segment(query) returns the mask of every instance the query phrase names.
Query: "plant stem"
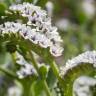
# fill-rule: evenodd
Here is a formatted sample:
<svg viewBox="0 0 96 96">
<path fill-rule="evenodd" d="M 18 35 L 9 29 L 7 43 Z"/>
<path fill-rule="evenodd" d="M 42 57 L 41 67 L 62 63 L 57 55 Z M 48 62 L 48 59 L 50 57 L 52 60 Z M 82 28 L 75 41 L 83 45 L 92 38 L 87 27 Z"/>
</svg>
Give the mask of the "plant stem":
<svg viewBox="0 0 96 96">
<path fill-rule="evenodd" d="M 0 71 L 4 72 L 6 74 L 11 77 L 18 79 L 17 76 L 10 71 L 4 68 L 0 67 Z"/>
<path fill-rule="evenodd" d="M 37 71 L 39 75 L 39 69 L 38 64 L 37 64 L 33 55 L 32 52 L 29 51 L 29 56 L 30 54 L 31 59 L 30 59 L 33 65 Z"/>
<path fill-rule="evenodd" d="M 30 93 L 30 85 L 26 85 L 26 87 L 23 83 L 23 95 L 21 96 L 31 96 Z"/>
<path fill-rule="evenodd" d="M 61 85 L 63 84 L 63 81 L 60 75 L 59 76 L 59 71 L 58 67 L 55 62 L 56 61 L 51 61 L 50 64 L 51 67 L 55 76 L 56 76 L 58 80 Z"/>
<path fill-rule="evenodd" d="M 40 76 L 40 74 L 38 64 L 37 64 L 33 55 L 32 52 L 29 52 L 30 58 L 31 56 L 31 61 L 33 64 L 33 65 L 37 71 Z M 46 92 L 46 94 L 47 96 L 51 96 L 51 93 L 46 81 L 47 80 L 43 80 L 43 85 Z M 42 79 L 42 78 L 41 77 L 41 79 Z"/>
<path fill-rule="evenodd" d="M 45 80 L 43 81 L 44 83 L 44 89 L 46 90 L 47 96 L 51 96 L 50 91 L 47 84 Z"/>
<path fill-rule="evenodd" d="M 16 53 L 15 52 L 11 54 L 12 60 L 15 65 L 16 61 Z"/>
<path fill-rule="evenodd" d="M 59 78 L 59 71 L 57 66 L 55 62 L 56 61 L 52 61 L 50 64 L 53 71 L 56 77 Z"/>
</svg>

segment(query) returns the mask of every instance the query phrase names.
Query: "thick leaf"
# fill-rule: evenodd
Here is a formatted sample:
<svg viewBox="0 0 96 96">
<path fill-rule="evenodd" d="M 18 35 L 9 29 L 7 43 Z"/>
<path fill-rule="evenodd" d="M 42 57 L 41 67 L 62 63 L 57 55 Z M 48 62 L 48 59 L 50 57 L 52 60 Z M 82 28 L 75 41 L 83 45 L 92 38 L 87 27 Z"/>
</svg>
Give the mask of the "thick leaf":
<svg viewBox="0 0 96 96">
<path fill-rule="evenodd" d="M 46 79 L 47 74 L 48 70 L 46 66 L 47 65 L 42 65 L 44 66 L 41 66 L 39 70 L 41 78 L 44 79 Z"/>
<path fill-rule="evenodd" d="M 38 80 L 35 82 L 34 83 L 32 86 L 31 90 L 32 96 L 46 96 L 45 92 L 44 91 L 43 81 L 42 80 Z"/>
<path fill-rule="evenodd" d="M 0 3 L 0 16 L 1 16 L 5 14 L 6 7 L 7 8 L 5 3 Z"/>
<path fill-rule="evenodd" d="M 53 73 L 52 69 L 50 69 L 48 73 L 47 81 L 48 85 L 50 88 L 54 88 L 54 86 L 57 82 L 57 80 Z"/>
</svg>

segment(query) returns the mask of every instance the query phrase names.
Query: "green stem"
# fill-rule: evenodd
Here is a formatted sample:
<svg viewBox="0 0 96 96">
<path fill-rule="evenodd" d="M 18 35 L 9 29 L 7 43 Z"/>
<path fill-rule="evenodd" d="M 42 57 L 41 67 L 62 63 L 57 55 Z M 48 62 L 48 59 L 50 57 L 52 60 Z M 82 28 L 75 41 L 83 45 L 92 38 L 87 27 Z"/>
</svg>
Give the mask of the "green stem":
<svg viewBox="0 0 96 96">
<path fill-rule="evenodd" d="M 59 71 L 58 67 L 55 62 L 54 59 L 50 53 L 48 53 L 48 50 L 41 48 L 38 46 L 34 44 L 30 43 L 30 41 L 27 41 L 26 44 L 29 44 L 27 45 L 29 50 L 30 49 L 31 49 L 38 54 L 43 58 L 44 58 L 44 61 L 49 64 L 50 64 L 51 67 L 55 76 L 57 77 L 61 84 L 62 86 L 62 79 L 59 75 Z M 31 53 L 29 53 L 32 58 L 31 57 L 33 64 L 34 62 L 34 66 L 37 70 L 39 74 L 37 63 L 36 65 L 36 63 L 33 58 L 32 54 L 33 53 L 29 51 L 31 50 L 28 51 Z M 37 49 L 38 49 L 40 48 L 40 49 L 38 52 Z M 24 43 L 25 45 L 25 42 L 23 42 Z M 24 41 L 23 39 L 22 41 Z"/>
<path fill-rule="evenodd" d="M 11 77 L 18 79 L 16 75 L 14 74 L 12 74 L 14 73 L 4 68 L 0 67 L 0 71 L 4 72 L 6 74 Z"/>
<path fill-rule="evenodd" d="M 32 52 L 29 52 L 31 59 L 31 63 L 32 61 L 33 65 L 37 71 L 40 76 L 40 74 L 38 64 L 37 64 L 33 55 Z M 46 81 L 47 80 L 43 80 L 43 85 L 46 92 L 46 94 L 47 96 L 51 96 L 51 93 Z M 42 78 L 41 77 L 41 79 L 42 79 Z"/>
<path fill-rule="evenodd" d="M 12 60 L 15 65 L 16 62 L 16 55 L 17 54 L 13 53 L 11 55 Z"/>
<path fill-rule="evenodd" d="M 57 65 L 55 61 L 51 61 L 53 62 L 50 62 L 50 65 L 52 69 L 54 74 L 57 78 L 61 86 L 62 86 L 63 82 L 63 80 L 60 75 L 59 72 L 58 66 Z"/>
<path fill-rule="evenodd" d="M 23 92 L 22 96 L 31 96 L 30 91 L 30 85 L 28 84 L 29 85 L 24 85 L 27 83 L 23 84 Z"/>
<path fill-rule="evenodd" d="M 59 78 L 60 77 L 59 74 L 59 70 L 55 62 L 56 61 L 52 61 L 50 64 L 53 71 L 56 77 Z"/>
<path fill-rule="evenodd" d="M 39 69 L 38 64 L 37 64 L 33 55 L 32 52 L 29 51 L 29 56 L 30 54 L 31 59 L 30 59 L 33 65 L 39 74 Z"/>
<path fill-rule="evenodd" d="M 51 96 L 50 91 L 48 87 L 47 83 L 44 79 L 43 83 L 44 81 L 43 86 L 44 84 L 44 89 L 46 90 L 47 96 Z"/>
</svg>

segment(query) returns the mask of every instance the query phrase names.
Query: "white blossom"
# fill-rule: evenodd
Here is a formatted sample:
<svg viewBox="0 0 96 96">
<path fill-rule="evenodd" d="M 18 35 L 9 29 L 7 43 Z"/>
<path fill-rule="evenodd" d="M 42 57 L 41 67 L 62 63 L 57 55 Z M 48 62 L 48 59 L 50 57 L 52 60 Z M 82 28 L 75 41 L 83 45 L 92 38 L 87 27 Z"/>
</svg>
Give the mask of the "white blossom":
<svg viewBox="0 0 96 96">
<path fill-rule="evenodd" d="M 59 43 L 61 42 L 61 38 L 57 35 L 59 34 L 57 32 L 54 36 L 54 34 L 56 30 L 55 28 L 52 34 L 50 31 L 50 34 L 46 34 L 48 33 L 44 34 L 40 33 L 37 29 L 33 29 L 29 26 L 28 26 L 25 24 L 10 22 L 6 22 L 0 26 L 0 31 L 2 35 L 6 34 L 10 34 L 11 33 L 15 34 L 19 33 L 19 35 L 23 37 L 25 39 L 30 39 L 28 40 L 32 41 L 32 43 L 36 44 L 40 44 L 38 45 L 44 48 L 50 47 L 50 50 L 53 50 L 54 45 L 55 46 L 55 50 L 54 51 L 57 51 L 59 52 L 56 52 L 52 53 L 53 51 L 51 51 L 51 52 L 53 55 L 54 56 L 58 56 L 62 55 L 62 54 L 63 48 L 61 47 L 60 47 Z M 62 50 L 59 51 L 59 48 L 60 50 L 62 48 Z M 57 54 L 55 55 L 54 53 L 55 53 Z M 59 46 L 56 46 L 57 45 Z"/>
<path fill-rule="evenodd" d="M 58 46 L 52 46 L 50 49 L 50 53 L 53 55 L 57 56 L 57 57 L 61 55 L 62 55 L 63 48 Z"/>
<path fill-rule="evenodd" d="M 21 96 L 22 95 L 22 91 L 19 87 L 15 86 L 11 86 L 13 87 L 8 88 L 8 96 Z"/>
<path fill-rule="evenodd" d="M 16 63 L 20 65 L 21 65 L 20 71 L 19 69 L 17 72 L 16 72 L 19 78 L 22 79 L 27 76 L 33 75 L 38 73 L 36 71 L 35 68 L 31 65 L 33 64 L 30 64 L 24 59 L 22 55 L 20 55 L 17 51 L 16 54 Z"/>
<path fill-rule="evenodd" d="M 24 65 L 20 68 L 21 69 L 16 72 L 19 78 L 22 79 L 25 77 L 34 75 L 35 73 L 36 75 L 36 71 L 32 65 L 27 63 L 27 64 Z"/>
<path fill-rule="evenodd" d="M 27 17 L 29 20 L 30 21 L 36 20 L 37 21 L 44 22 L 44 18 L 46 21 L 46 17 L 47 15 L 46 11 L 42 10 L 41 9 L 40 7 L 36 6 L 32 5 L 34 4 L 27 3 L 23 3 L 23 4 L 14 5 L 10 6 L 10 8 L 9 9 L 15 12 L 16 11 L 20 12 L 20 13 L 23 17 Z M 31 17 L 31 18 L 28 17 L 32 16 Z"/>
<path fill-rule="evenodd" d="M 67 61 L 65 65 L 66 66 L 64 66 L 60 68 L 61 72 L 61 75 L 64 76 L 67 72 L 68 70 L 73 68 L 81 64 L 82 63 L 86 63 L 93 64 L 93 67 L 96 68 L 96 51 L 88 51 L 84 53 L 83 53 L 72 59 Z"/>
<path fill-rule="evenodd" d="M 49 46 L 50 51 L 53 56 L 58 56 L 62 55 L 63 47 L 62 49 L 61 44 L 62 40 L 61 37 L 60 37 L 56 27 L 52 26 L 51 22 L 51 18 L 47 15 L 46 11 L 43 10 L 39 7 L 29 3 L 22 3 L 24 4 L 19 4 L 10 6 L 10 10 L 16 13 L 17 11 L 19 12 L 21 16 L 28 18 L 28 20 L 27 24 L 21 24 L 20 22 L 16 23 L 12 22 L 7 22 L 0 26 L 0 32 L 4 34 L 7 33 L 7 34 L 12 33 L 18 33 L 25 39 L 29 39 L 32 43 L 36 44 L 40 44 L 38 45 L 44 48 L 48 48 Z M 54 51 L 52 50 L 55 49 Z M 54 52 L 55 51 L 57 52 Z M 52 53 L 53 52 L 55 53 Z"/>
<path fill-rule="evenodd" d="M 94 16 L 95 12 L 95 8 L 93 3 L 95 2 L 92 0 L 84 0 L 82 3 L 82 7 L 87 17 L 89 17 L 89 18 Z"/>
<path fill-rule="evenodd" d="M 96 84 L 96 79 L 94 78 L 89 77 L 85 76 L 80 76 L 82 77 L 77 78 L 74 83 L 73 86 L 73 96 L 92 96 L 92 91 L 91 93 L 90 87 L 95 86 Z"/>
</svg>

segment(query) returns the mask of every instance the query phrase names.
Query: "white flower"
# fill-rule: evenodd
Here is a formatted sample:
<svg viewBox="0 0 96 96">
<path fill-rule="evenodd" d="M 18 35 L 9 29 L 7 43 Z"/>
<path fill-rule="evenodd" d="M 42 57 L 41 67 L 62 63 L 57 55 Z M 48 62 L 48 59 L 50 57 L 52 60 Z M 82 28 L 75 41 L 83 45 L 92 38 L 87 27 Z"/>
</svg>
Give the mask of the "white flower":
<svg viewBox="0 0 96 96">
<path fill-rule="evenodd" d="M 84 53 L 83 53 L 76 57 L 72 59 L 67 61 L 65 65 L 66 66 L 64 66 L 60 68 L 61 72 L 61 75 L 64 76 L 67 72 L 68 70 L 73 68 L 81 64 L 82 63 L 88 63 L 93 64 L 94 68 L 96 68 L 96 51 L 88 51 Z"/>
<path fill-rule="evenodd" d="M 25 77 L 32 75 L 37 74 L 36 70 L 35 69 L 32 65 L 33 64 L 30 64 L 24 59 L 22 55 L 20 55 L 17 51 L 16 53 L 16 63 L 20 65 L 21 65 L 20 71 L 19 69 L 17 72 L 16 72 L 19 78 L 22 79 Z"/>
<path fill-rule="evenodd" d="M 20 30 L 21 26 L 21 24 L 19 23 L 9 22 L 5 22 L 4 25 L 3 24 L 0 28 L 0 30 L 3 34 L 8 33 L 6 34 L 12 33 L 16 33 Z"/>
<path fill-rule="evenodd" d="M 73 96 L 78 96 L 76 95 L 81 96 L 92 96 L 92 91 L 91 93 L 90 87 L 95 86 L 96 84 L 96 79 L 90 77 L 84 76 L 80 76 L 82 77 L 77 78 L 74 83 L 73 86 Z"/>
<path fill-rule="evenodd" d="M 26 63 L 26 64 L 21 67 L 19 71 L 16 72 L 19 78 L 22 79 L 28 76 L 33 76 L 31 75 L 37 74 L 35 69 L 34 68 L 31 64 Z"/>
<path fill-rule="evenodd" d="M 16 52 L 16 63 L 20 65 L 25 65 L 27 63 L 24 59 L 22 55 L 20 53 Z"/>
<path fill-rule="evenodd" d="M 52 55 L 57 57 L 62 55 L 62 51 L 65 50 L 61 47 L 57 46 L 53 46 L 50 48 L 50 52 Z"/>
<path fill-rule="evenodd" d="M 22 91 L 19 87 L 15 86 L 11 86 L 13 87 L 8 88 L 8 96 L 21 96 L 22 92 Z"/>
<path fill-rule="evenodd" d="M 36 36 L 38 41 L 39 41 L 39 45 L 42 47 L 46 48 L 50 46 L 51 46 L 51 42 L 50 39 L 49 39 L 44 35 L 37 34 Z"/>
<path fill-rule="evenodd" d="M 82 7 L 87 17 L 89 17 L 89 18 L 94 16 L 95 12 L 95 8 L 93 3 L 95 2 L 93 0 L 89 1 L 91 0 L 84 0 L 82 4 Z"/>
<path fill-rule="evenodd" d="M 61 37 L 60 37 L 56 27 L 52 26 L 51 22 L 51 18 L 47 15 L 46 11 L 43 10 L 39 7 L 29 3 L 22 3 L 24 4 L 19 4 L 10 6 L 10 10 L 16 13 L 18 11 L 21 16 L 28 18 L 28 22 L 27 20 L 26 24 L 21 24 L 18 20 L 18 23 L 11 22 L 7 22 L 4 24 L 0 26 L 1 28 L 0 27 L 0 32 L 3 34 L 8 33 L 6 34 L 13 33 L 17 33 L 18 31 L 19 35 L 20 35 L 25 39 L 29 39 L 32 43 L 36 44 L 40 44 L 38 45 L 44 48 L 48 48 L 49 46 L 50 51 L 53 56 L 58 56 L 62 55 L 62 51 L 63 51 L 61 47 L 61 43 L 62 41 Z M 52 50 L 55 49 L 54 51 Z M 55 53 L 52 53 L 53 52 Z"/>
<path fill-rule="evenodd" d="M 42 11 L 40 7 L 36 6 L 32 5 L 34 4 L 27 3 L 23 3 L 23 4 L 14 5 L 10 6 L 9 10 L 10 9 L 11 10 L 20 12 L 22 16 L 27 17 L 32 15 L 34 18 L 34 14 L 38 15 L 36 16 L 41 16 L 41 17 L 48 14 L 45 13 L 47 12 L 43 10 Z"/>
<path fill-rule="evenodd" d="M 62 55 L 63 48 L 60 46 L 60 42 L 62 42 L 62 41 L 58 33 L 57 32 L 57 28 L 55 27 L 51 28 L 51 31 L 46 33 L 42 33 L 42 30 L 41 33 L 38 29 L 34 29 L 33 27 L 33 29 L 29 26 L 28 26 L 25 24 L 10 22 L 5 22 L 4 24 L 0 26 L 0 31 L 2 35 L 7 34 L 11 34 L 11 33 L 15 34 L 19 33 L 19 35 L 23 37 L 25 39 L 30 39 L 28 40 L 32 41 L 32 43 L 36 44 L 40 44 L 38 45 L 44 48 L 48 48 L 49 46 L 51 54 L 54 56 L 58 56 Z"/>
</svg>

